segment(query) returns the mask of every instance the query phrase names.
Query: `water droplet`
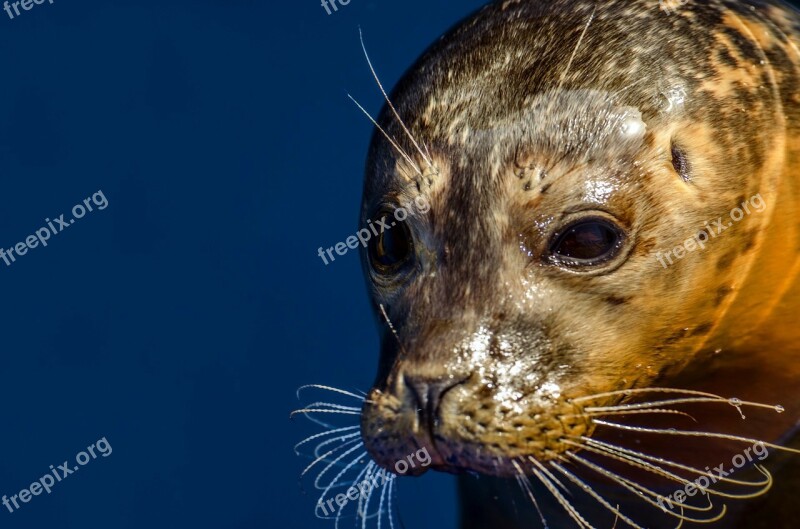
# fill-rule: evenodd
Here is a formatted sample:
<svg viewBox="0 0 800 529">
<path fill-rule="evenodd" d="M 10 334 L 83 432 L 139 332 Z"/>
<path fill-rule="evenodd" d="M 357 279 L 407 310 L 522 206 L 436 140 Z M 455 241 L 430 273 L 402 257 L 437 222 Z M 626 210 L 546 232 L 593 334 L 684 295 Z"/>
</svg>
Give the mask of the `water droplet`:
<svg viewBox="0 0 800 529">
<path fill-rule="evenodd" d="M 740 414 L 743 420 L 747 418 L 746 417 L 743 412 L 741 408 L 743 404 L 741 400 L 741 399 L 736 398 L 732 398 L 728 400 L 730 404 L 735 407 Z"/>
</svg>

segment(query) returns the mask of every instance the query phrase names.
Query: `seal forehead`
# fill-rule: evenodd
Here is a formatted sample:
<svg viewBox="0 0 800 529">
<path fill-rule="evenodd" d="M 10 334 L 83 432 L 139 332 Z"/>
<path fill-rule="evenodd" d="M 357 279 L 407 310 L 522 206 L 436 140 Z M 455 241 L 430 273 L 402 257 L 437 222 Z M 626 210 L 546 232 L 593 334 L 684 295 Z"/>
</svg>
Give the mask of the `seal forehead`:
<svg viewBox="0 0 800 529">
<path fill-rule="evenodd" d="M 426 53 L 395 91 L 403 114 L 414 117 L 413 129 L 433 142 L 468 146 L 473 132 L 504 126 L 530 112 L 543 94 L 553 95 L 560 90 L 593 89 L 618 96 L 626 105 L 639 109 L 646 123 L 657 124 L 678 117 L 710 123 L 720 136 L 722 147 L 738 151 L 757 165 L 763 158 L 770 139 L 759 136 L 754 126 L 742 128 L 741 119 L 766 123 L 781 109 L 768 65 L 772 62 L 785 61 L 786 48 L 776 34 L 776 28 L 742 8 L 721 2 L 691 3 L 673 13 L 664 13 L 655 2 L 522 1 L 496 3 L 488 6 Z M 730 141 L 735 130 L 741 141 Z M 386 124 L 397 132 L 396 125 L 387 120 Z"/>
</svg>

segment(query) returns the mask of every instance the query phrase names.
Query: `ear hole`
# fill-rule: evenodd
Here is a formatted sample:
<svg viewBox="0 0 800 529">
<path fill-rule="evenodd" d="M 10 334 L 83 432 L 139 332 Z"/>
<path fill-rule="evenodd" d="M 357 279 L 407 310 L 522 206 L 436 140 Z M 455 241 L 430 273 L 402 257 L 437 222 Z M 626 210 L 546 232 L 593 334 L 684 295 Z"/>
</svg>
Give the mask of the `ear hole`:
<svg viewBox="0 0 800 529">
<path fill-rule="evenodd" d="M 673 167 L 678 174 L 685 182 L 689 182 L 691 179 L 689 162 L 684 151 L 673 142 L 671 148 L 672 163 Z"/>
</svg>

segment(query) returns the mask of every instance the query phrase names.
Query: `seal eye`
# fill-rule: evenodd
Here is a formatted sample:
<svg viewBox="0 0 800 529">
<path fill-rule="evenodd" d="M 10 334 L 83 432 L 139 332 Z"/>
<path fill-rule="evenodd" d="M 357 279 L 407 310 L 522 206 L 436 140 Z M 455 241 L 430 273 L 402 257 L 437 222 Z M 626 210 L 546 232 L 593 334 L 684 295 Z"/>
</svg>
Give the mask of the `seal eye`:
<svg viewBox="0 0 800 529">
<path fill-rule="evenodd" d="M 370 261 L 374 270 L 382 274 L 391 274 L 396 272 L 412 255 L 413 244 L 410 232 L 405 222 L 399 222 L 395 225 L 389 225 L 375 238 L 371 239 L 369 246 L 369 253 Z M 385 222 L 388 217 L 381 219 Z"/>
<path fill-rule="evenodd" d="M 681 177 L 685 182 L 689 182 L 691 180 L 689 163 L 685 154 L 676 144 L 672 144 L 671 148 L 672 164 L 674 169 Z"/>
<path fill-rule="evenodd" d="M 581 266 L 601 264 L 615 256 L 622 245 L 623 239 L 622 231 L 614 224 L 604 218 L 588 218 L 576 222 L 567 227 L 561 234 L 557 236 L 550 252 L 553 259 L 560 263 Z"/>
</svg>

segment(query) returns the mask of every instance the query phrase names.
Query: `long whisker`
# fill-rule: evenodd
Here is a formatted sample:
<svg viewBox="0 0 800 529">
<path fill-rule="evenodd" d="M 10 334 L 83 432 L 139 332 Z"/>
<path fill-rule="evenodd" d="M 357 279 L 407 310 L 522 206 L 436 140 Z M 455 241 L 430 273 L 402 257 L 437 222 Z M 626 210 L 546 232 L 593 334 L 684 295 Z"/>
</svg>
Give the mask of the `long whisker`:
<svg viewBox="0 0 800 529">
<path fill-rule="evenodd" d="M 573 460 L 571 461 L 562 456 L 558 457 L 565 462 L 576 462 L 587 467 L 605 477 L 617 483 L 633 493 L 638 497 L 653 506 L 658 507 L 664 510 L 657 502 L 650 498 L 655 498 L 665 500 L 663 496 L 648 488 L 631 480 L 593 463 L 574 454 L 569 453 L 565 455 Z M 709 496 L 709 505 L 706 507 L 699 507 L 691 505 L 685 506 L 690 510 L 700 512 L 707 512 L 713 509 L 713 504 Z M 679 518 L 683 515 L 679 515 L 671 511 L 666 511 L 671 515 Z M 681 518 L 688 520 L 692 520 L 689 518 Z"/>
<path fill-rule="evenodd" d="M 323 490 L 327 492 L 334 488 L 339 479 L 344 475 L 357 463 L 361 461 L 363 457 L 367 455 L 366 452 L 362 452 L 357 458 L 343 468 L 331 481 L 327 486 L 320 485 L 323 476 L 331 469 L 339 463 L 339 461 L 353 452 L 363 447 L 363 443 L 359 443 L 344 453 L 336 460 L 330 462 L 317 476 L 314 481 L 314 485 L 317 490 Z"/>
<path fill-rule="evenodd" d="M 344 475 L 366 455 L 366 452 L 362 452 L 342 469 L 332 480 L 330 484 L 324 489 L 320 496 L 320 500 L 318 504 L 322 502 L 327 495 L 334 487 L 340 478 Z M 343 509 L 339 509 L 336 516 L 337 522 L 342 513 Z M 315 486 L 320 489 L 317 485 L 322 472 L 315 482 Z M 329 469 L 327 467 L 323 472 L 323 473 Z M 359 448 L 357 445 L 355 448 Z"/>
<path fill-rule="evenodd" d="M 394 512 L 392 508 L 392 498 L 395 492 L 394 487 L 395 481 L 393 478 L 389 483 L 388 506 L 388 516 L 390 527 L 390 529 L 394 529 L 394 521 L 393 523 L 394 516 Z"/>
<path fill-rule="evenodd" d="M 710 523 L 723 519 L 727 512 L 727 507 L 723 504 L 721 512 L 711 518 L 695 518 L 687 516 L 684 511 L 686 509 L 699 512 L 707 512 L 713 510 L 713 504 L 708 496 L 709 506 L 704 508 L 692 505 L 680 504 L 680 513 L 666 509 L 651 499 L 647 495 L 662 500 L 666 500 L 666 498 L 648 488 L 636 483 L 613 472 L 594 464 L 589 461 L 574 454 L 567 454 L 572 460 L 621 485 L 649 504 L 660 509 L 667 514 L 681 521 L 680 527 L 684 521 L 695 523 Z"/>
<path fill-rule="evenodd" d="M 629 465 L 678 483 L 685 486 L 694 482 L 667 470 L 660 466 L 624 453 L 600 447 L 593 447 L 587 444 L 581 446 L 586 450 Z M 752 493 L 740 494 L 732 494 L 709 488 L 704 489 L 709 494 L 731 499 L 751 499 L 765 494 L 772 487 L 772 477 L 766 470 L 756 465 L 757 469 L 768 478 L 765 484 L 750 482 L 740 482 L 731 478 L 722 477 L 716 481 L 740 484 L 744 486 L 753 487 L 764 487 Z M 712 474 L 694 469 L 697 474 L 715 478 Z M 667 466 L 682 467 L 676 463 L 664 461 Z M 565 443 L 574 444 L 570 442 L 564 441 Z"/>
<path fill-rule="evenodd" d="M 320 401 L 306 405 L 305 408 L 321 408 L 334 410 L 351 411 L 361 411 L 361 407 L 347 406 L 333 403 L 323 402 Z"/>
<path fill-rule="evenodd" d="M 388 488 L 388 484 L 384 484 L 382 488 L 379 502 L 378 519 L 377 529 L 381 529 L 381 525 L 384 511 L 385 496 L 389 487 Z"/>
<path fill-rule="evenodd" d="M 541 471 L 547 476 L 550 481 L 559 486 L 562 490 L 568 494 L 571 494 L 570 490 L 540 462 L 533 457 L 529 455 L 528 459 Z"/>
<path fill-rule="evenodd" d="M 643 527 L 636 523 L 624 514 L 617 508 L 613 507 L 608 501 L 595 491 L 592 487 L 564 468 L 556 462 L 551 462 L 550 465 L 563 474 L 571 481 L 592 497 L 604 507 L 631 526 L 637 529 L 644 529 Z"/>
<path fill-rule="evenodd" d="M 776 410 L 776 406 L 752 402 L 744 401 L 737 399 L 727 399 L 704 397 L 695 397 L 693 398 L 687 398 L 663 400 L 650 402 L 625 404 L 613 406 L 595 407 L 588 407 L 584 409 L 588 412 L 607 411 L 634 410 L 682 404 L 706 403 L 727 404 L 736 408 L 742 416 L 742 418 L 745 418 L 741 410 L 742 407 L 749 407 Z"/>
<path fill-rule="evenodd" d="M 635 493 L 639 497 L 652 505 L 664 509 L 658 503 L 651 500 L 648 496 L 662 500 L 667 500 L 664 496 L 655 492 L 651 489 L 619 474 L 595 464 L 590 461 L 575 454 L 570 453 L 566 456 L 573 460 L 612 480 Z M 701 507 L 688 504 L 683 506 L 687 509 L 696 512 L 708 512 L 714 509 L 710 494 L 708 497 L 709 505 L 705 507 Z M 673 516 L 677 514 L 670 511 Z M 685 518 L 688 522 L 692 519 Z"/>
<path fill-rule="evenodd" d="M 540 472 L 536 467 L 531 468 L 533 473 L 544 485 L 548 490 L 556 499 L 561 506 L 566 510 L 568 514 L 581 528 L 596 529 L 584 519 L 582 515 L 575 508 L 563 495 L 554 484 L 550 482 L 544 474 Z"/>
<path fill-rule="evenodd" d="M 687 417 L 691 419 L 695 422 L 698 422 L 691 414 L 677 410 L 665 409 L 656 409 L 634 410 L 628 411 L 624 410 L 602 411 L 597 411 L 600 409 L 594 409 L 586 408 L 586 413 L 564 414 L 560 417 L 595 417 L 602 416 L 625 415 L 648 414 L 659 414 L 678 415 Z"/>
<path fill-rule="evenodd" d="M 547 521 L 533 493 L 529 479 L 520 466 L 516 461 L 512 461 L 512 463 L 515 467 L 519 475 L 516 478 L 517 482 L 531 501 L 539 515 L 543 525 L 543 529 L 549 529 Z"/>
<path fill-rule="evenodd" d="M 404 131 L 428 166 L 433 168 L 432 160 L 425 154 L 405 124 L 391 101 L 376 72 L 366 49 L 361 28 L 359 28 L 359 36 L 363 52 L 371 72 L 387 104 Z"/>
<path fill-rule="evenodd" d="M 421 170 L 418 166 L 411 158 L 398 144 L 377 122 L 369 113 L 354 97 L 347 93 L 348 96 L 356 105 L 368 118 L 372 123 L 381 133 L 393 147 L 411 166 L 420 176 L 424 176 Z"/>
<path fill-rule="evenodd" d="M 318 408 L 303 408 L 305 409 L 296 410 L 290 413 L 290 417 L 294 417 L 295 415 L 313 413 L 337 414 L 344 415 L 361 415 L 360 409 L 359 411 L 350 411 L 334 409 Z"/>
<path fill-rule="evenodd" d="M 713 397 L 717 397 L 720 399 L 725 400 L 723 397 L 710 393 L 698 391 L 670 388 L 652 387 L 650 388 L 633 388 L 599 393 L 571 399 L 571 402 L 577 403 L 589 400 L 594 400 L 618 396 L 628 396 L 646 393 L 668 393 L 689 395 Z"/>
<path fill-rule="evenodd" d="M 358 399 L 356 400 L 364 401 L 365 397 L 343 390 L 329 386 L 312 384 L 302 386 L 298 389 L 296 393 L 299 400 L 300 398 L 300 393 L 307 389 L 317 389 L 329 391 L 352 397 Z"/>
<path fill-rule="evenodd" d="M 301 478 L 315 466 L 346 446 L 358 440 L 359 439 L 353 439 L 350 441 L 346 442 L 341 445 L 318 457 L 311 463 L 305 468 L 301 474 Z"/>
<path fill-rule="evenodd" d="M 781 451 L 791 453 L 800 454 L 800 450 L 754 439 L 735 435 L 707 432 L 701 432 L 681 430 L 648 428 L 636 426 L 630 426 L 613 423 L 607 421 L 594 419 L 595 423 L 610 427 L 628 431 L 633 431 L 643 433 L 651 433 L 675 436 L 714 438 L 721 439 L 750 444 L 758 444 Z"/>
<path fill-rule="evenodd" d="M 769 405 L 741 400 L 736 398 L 727 398 L 711 393 L 692 390 L 669 388 L 638 388 L 634 389 L 620 390 L 596 394 L 572 399 L 571 402 L 578 403 L 590 400 L 595 400 L 609 397 L 637 395 L 651 393 L 659 393 L 687 395 L 697 397 L 703 397 L 711 399 L 709 402 L 713 402 L 727 403 L 735 407 L 748 406 L 771 409 L 779 413 L 785 412 L 783 406 L 777 405 Z M 638 406 L 638 404 L 621 405 L 622 406 Z M 662 405 L 657 403 L 653 405 Z M 617 407 L 608 407 L 611 408 L 619 408 Z"/>
<path fill-rule="evenodd" d="M 362 529 L 366 529 L 366 523 L 367 519 L 372 517 L 369 514 L 369 508 L 375 487 L 371 487 L 364 503 L 364 509 L 362 512 Z M 377 479 L 382 479 L 381 487 L 385 487 L 385 482 L 383 477 L 386 472 L 384 469 L 378 468 L 376 478 L 373 478 L 373 485 Z"/>
<path fill-rule="evenodd" d="M 369 483 L 372 478 L 373 471 L 379 467 L 375 462 L 371 462 L 359 475 L 356 480 L 357 483 Z M 358 518 L 362 518 L 362 525 L 366 522 L 367 514 L 367 510 L 364 504 L 365 498 L 363 494 L 360 494 L 357 508 L 356 521 L 358 523 Z M 361 476 L 366 472 L 362 482 Z"/>
<path fill-rule="evenodd" d="M 556 95 L 561 91 L 576 56 L 580 48 L 584 38 L 589 29 L 589 28 L 593 21 L 596 13 L 596 6 L 592 11 L 592 12 L 580 36 L 579 37 L 575 47 L 565 68 L 560 77 L 559 83 L 555 92 Z M 554 96 L 548 106 L 548 115 L 550 112 L 556 99 Z"/>
<path fill-rule="evenodd" d="M 607 451 L 617 453 L 623 456 L 628 455 L 648 461 L 688 471 L 698 475 L 716 479 L 716 481 L 748 487 L 766 487 L 771 483 L 771 479 L 767 479 L 762 482 L 745 481 L 723 476 L 715 476 L 711 473 L 691 466 L 681 464 L 633 450 L 617 446 L 598 440 L 589 438 L 584 436 L 580 438 L 586 443 Z"/>
<path fill-rule="evenodd" d="M 348 426 L 350 427 L 339 428 L 324 432 L 309 436 L 305 439 L 294 446 L 294 450 L 297 455 L 300 455 L 298 448 L 305 444 L 317 439 L 343 432 L 361 428 L 358 426 Z"/>
<path fill-rule="evenodd" d="M 364 473 L 377 464 L 371 461 L 361 470 L 355 479 L 353 483 L 359 483 Z M 318 505 L 323 503 L 326 495 L 330 491 L 326 490 L 320 496 L 318 503 Z M 353 464 L 359 461 L 359 460 L 364 454 L 360 454 L 356 459 L 350 463 Z M 318 516 L 318 518 L 327 519 L 335 519 L 329 516 L 323 517 Z M 332 486 L 330 490 L 334 489 Z M 348 465 L 348 470 L 350 467 Z"/>
<path fill-rule="evenodd" d="M 346 444 L 345 441 L 350 440 L 349 442 L 351 443 L 356 440 L 357 437 L 360 436 L 360 432 L 354 432 L 349 434 L 326 440 L 317 445 L 314 450 L 314 457 L 320 457 L 320 452 L 321 454 L 323 448 L 332 444 L 339 442 L 343 445 Z"/>
<path fill-rule="evenodd" d="M 647 81 L 647 77 L 643 77 L 633 82 L 613 93 L 613 98 L 618 98 L 622 93 L 642 82 L 643 82 Z"/>
</svg>

